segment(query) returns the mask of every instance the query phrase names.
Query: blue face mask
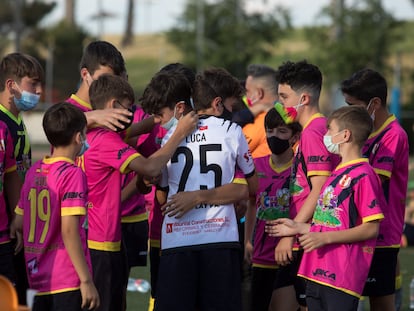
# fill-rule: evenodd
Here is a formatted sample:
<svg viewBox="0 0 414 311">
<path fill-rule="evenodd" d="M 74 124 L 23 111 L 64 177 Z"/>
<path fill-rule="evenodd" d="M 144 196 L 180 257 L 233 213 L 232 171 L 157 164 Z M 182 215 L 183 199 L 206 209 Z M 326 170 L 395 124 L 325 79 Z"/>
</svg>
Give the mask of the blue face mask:
<svg viewBox="0 0 414 311">
<path fill-rule="evenodd" d="M 38 104 L 40 97 L 40 95 L 28 92 L 24 90 L 21 93 L 21 97 L 19 98 L 14 97 L 14 102 L 16 106 L 16 108 L 20 111 L 27 111 L 33 109 Z"/>
<path fill-rule="evenodd" d="M 172 128 L 177 125 L 178 121 L 178 120 L 175 116 L 176 112 L 176 108 L 174 108 L 174 113 L 170 120 L 164 124 L 162 125 L 161 126 L 168 131 Z"/>
<path fill-rule="evenodd" d="M 79 157 L 83 155 L 89 148 L 90 147 L 86 139 L 86 137 L 82 142 L 82 144 L 81 149 L 78 154 Z"/>
</svg>

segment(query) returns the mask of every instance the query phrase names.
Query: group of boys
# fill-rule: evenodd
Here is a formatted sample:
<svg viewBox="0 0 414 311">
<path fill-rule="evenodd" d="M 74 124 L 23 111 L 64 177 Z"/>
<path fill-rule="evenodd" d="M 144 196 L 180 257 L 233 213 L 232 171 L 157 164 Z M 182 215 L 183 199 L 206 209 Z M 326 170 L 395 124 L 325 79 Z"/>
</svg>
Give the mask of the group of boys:
<svg viewBox="0 0 414 311">
<path fill-rule="evenodd" d="M 30 147 L 20 112 L 35 107 L 42 92 L 43 71 L 36 60 L 24 54 L 12 53 L 2 60 L 0 70 L 1 131 L 3 175 L 2 215 L 1 272 L 19 285 L 22 281 L 13 274 L 13 254 L 22 248 L 18 242 L 14 248 L 11 239 L 23 234 L 25 262 L 23 274 L 27 271 L 30 286 L 38 291 L 32 310 L 125 310 L 129 267 L 146 263 L 146 240 L 149 235 L 152 289 L 156 310 L 242 310 L 238 221 L 234 207 L 237 202 L 248 199 L 245 240 L 246 258 L 253 266 L 251 310 L 296 310 L 300 308 L 312 310 L 356 310 L 361 295 L 370 296 L 371 310 L 393 310 L 397 257 L 402 230 L 408 172 L 408 137 L 386 107 L 387 86 L 384 78 L 375 71 L 363 69 L 341 84 L 345 100 L 351 106 L 338 109 L 327 120 L 319 111 L 319 98 L 323 77 L 317 67 L 304 61 L 283 63 L 276 71 L 259 68 L 276 83 L 264 84 L 281 103 L 265 103 L 265 112 L 259 111 L 262 135 L 259 139 L 271 153 L 253 158 L 241 126 L 228 120 L 234 103 L 240 101 L 244 92 L 240 82 L 223 69 L 207 69 L 195 75 L 180 63 L 164 67 L 150 81 L 137 105 L 121 53 L 109 42 L 97 41 L 87 45 L 80 66 L 81 81 L 78 90 L 64 103 L 55 104 L 44 114 L 43 127 L 53 152 L 31 167 Z M 252 78 L 245 84 L 251 96 L 253 87 L 260 97 L 260 81 L 251 71 Z M 151 206 L 148 233 L 147 214 L 148 200 Z"/>
</svg>

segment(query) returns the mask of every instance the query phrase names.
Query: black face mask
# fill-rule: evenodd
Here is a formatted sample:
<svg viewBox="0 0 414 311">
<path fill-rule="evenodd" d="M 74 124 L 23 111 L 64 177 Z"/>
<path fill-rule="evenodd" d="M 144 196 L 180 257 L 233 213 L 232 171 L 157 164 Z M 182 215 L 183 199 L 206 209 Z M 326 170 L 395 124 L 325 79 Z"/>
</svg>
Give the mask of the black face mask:
<svg viewBox="0 0 414 311">
<path fill-rule="evenodd" d="M 270 149 L 273 154 L 279 155 L 286 151 L 290 146 L 289 140 L 284 140 L 274 136 L 267 138 L 267 142 Z"/>
<path fill-rule="evenodd" d="M 227 107 L 223 107 L 223 112 L 220 117 L 226 120 L 227 120 L 231 121 L 232 119 L 232 112 L 230 112 L 230 111 L 225 108 Z"/>
<path fill-rule="evenodd" d="M 118 121 L 124 126 L 124 128 L 116 127 L 116 132 L 119 132 L 127 130 L 132 124 L 133 119 L 134 115 L 134 110 L 130 108 L 128 108 L 128 111 L 132 113 L 129 117 L 128 115 L 129 122 L 122 121 Z"/>
</svg>

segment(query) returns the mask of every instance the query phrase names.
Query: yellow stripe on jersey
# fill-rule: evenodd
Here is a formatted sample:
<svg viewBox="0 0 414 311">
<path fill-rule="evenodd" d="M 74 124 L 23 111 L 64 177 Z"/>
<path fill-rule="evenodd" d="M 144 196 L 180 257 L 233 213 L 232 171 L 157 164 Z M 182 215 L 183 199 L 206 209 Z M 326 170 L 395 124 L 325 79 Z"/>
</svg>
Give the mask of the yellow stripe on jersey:
<svg viewBox="0 0 414 311">
<path fill-rule="evenodd" d="M 71 288 L 67 288 L 58 290 L 43 292 L 37 292 L 36 294 L 37 296 L 41 296 L 53 294 L 62 293 L 72 291 L 78 290 L 81 288 L 79 287 L 75 287 Z"/>
<path fill-rule="evenodd" d="M 159 248 L 160 248 L 160 240 L 152 239 L 150 239 L 149 242 L 150 247 Z"/>
<path fill-rule="evenodd" d="M 14 210 L 17 216 L 18 215 L 23 216 L 24 214 L 24 210 L 18 206 L 16 206 L 15 210 Z"/>
<path fill-rule="evenodd" d="M 138 153 L 134 153 L 136 154 L 133 154 L 126 159 L 120 168 L 120 172 L 124 174 L 128 173 L 130 170 L 129 171 L 128 167 L 131 161 L 140 156 L 142 155 Z"/>
<path fill-rule="evenodd" d="M 366 217 L 365 216 L 362 220 L 363 223 L 379 220 L 380 221 L 384 219 L 384 215 L 381 213 L 379 214 L 377 214 Z"/>
<path fill-rule="evenodd" d="M 96 241 L 88 240 L 88 246 L 91 250 L 92 249 L 103 251 L 107 251 L 114 252 L 120 251 L 121 247 L 121 241 L 113 242 L 106 241 L 104 242 L 100 242 Z"/>
<path fill-rule="evenodd" d="M 121 220 L 122 223 L 134 223 L 144 221 L 148 219 L 148 216 L 146 212 L 143 213 L 138 215 L 126 216 L 122 217 Z"/>
<path fill-rule="evenodd" d="M 374 171 L 379 175 L 386 176 L 384 177 L 390 178 L 392 173 L 389 171 L 380 169 L 374 168 Z"/>
<path fill-rule="evenodd" d="M 331 172 L 329 171 L 310 171 L 307 173 L 307 177 L 318 176 L 330 176 L 331 174 Z"/>
<path fill-rule="evenodd" d="M 247 180 L 244 178 L 234 178 L 232 182 L 232 183 L 236 184 L 240 184 L 247 185 Z"/>
<path fill-rule="evenodd" d="M 280 267 L 276 264 L 272 265 L 268 265 L 262 264 L 252 263 L 252 267 L 255 267 L 265 269 L 272 269 L 274 270 L 279 268 Z"/>
<path fill-rule="evenodd" d="M 61 216 L 75 216 L 86 215 L 86 208 L 81 206 L 77 207 L 65 207 L 61 208 Z"/>
<path fill-rule="evenodd" d="M 14 165 L 9 168 L 5 170 L 5 173 L 9 173 L 17 170 L 17 166 L 15 165 Z"/>
</svg>

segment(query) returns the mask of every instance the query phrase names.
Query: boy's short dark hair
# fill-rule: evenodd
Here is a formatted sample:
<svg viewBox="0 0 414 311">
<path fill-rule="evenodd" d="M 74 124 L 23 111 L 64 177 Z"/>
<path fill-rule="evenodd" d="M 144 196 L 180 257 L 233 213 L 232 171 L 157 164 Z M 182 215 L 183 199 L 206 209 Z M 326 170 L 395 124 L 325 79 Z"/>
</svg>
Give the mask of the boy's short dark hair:
<svg viewBox="0 0 414 311">
<path fill-rule="evenodd" d="M 160 69 L 160 72 L 166 72 L 181 73 L 187 78 L 192 88 L 195 80 L 195 72 L 190 68 L 180 63 L 170 63 Z"/>
<path fill-rule="evenodd" d="M 126 69 L 124 59 L 122 55 L 116 47 L 110 43 L 105 41 L 94 41 L 87 45 L 83 53 L 80 63 L 80 69 L 86 68 L 92 76 L 100 66 L 105 66 L 110 67 L 113 71 L 115 75 L 119 76 L 126 73 Z"/>
<path fill-rule="evenodd" d="M 315 100 L 319 99 L 320 94 L 322 85 L 322 76 L 321 72 L 318 67 L 314 65 L 309 63 L 305 60 L 295 62 L 288 61 L 282 64 L 278 69 L 276 74 L 276 78 L 279 84 L 286 84 L 290 86 L 295 92 L 307 91 L 312 94 L 312 96 Z"/>
<path fill-rule="evenodd" d="M 42 83 L 44 82 L 44 71 L 42 67 L 38 61 L 33 57 L 29 55 L 21 53 L 15 52 L 17 53 L 11 53 L 7 55 L 1 60 L 0 67 L 0 91 L 4 91 L 5 83 L 7 79 L 12 79 L 20 82 L 23 77 L 27 77 L 38 80 Z"/>
<path fill-rule="evenodd" d="M 184 101 L 187 106 L 192 108 L 190 99 L 192 90 L 191 84 L 184 74 L 179 72 L 163 70 L 157 73 L 151 80 L 145 89 L 141 98 L 140 99 L 140 104 L 145 112 L 151 114 L 158 114 L 163 108 L 168 107 L 172 110 L 179 101 Z"/>
<path fill-rule="evenodd" d="M 243 94 L 243 89 L 237 79 L 224 69 L 220 68 L 212 68 L 203 71 L 196 75 L 196 79 L 194 85 L 194 91 L 193 95 L 195 110 L 202 110 L 210 108 L 212 100 L 217 97 L 221 97 L 223 103 L 228 98 L 234 97 L 240 100 Z"/>
<path fill-rule="evenodd" d="M 384 77 L 379 73 L 371 69 L 365 68 L 354 73 L 350 78 L 345 80 L 341 82 L 340 88 L 342 92 L 356 98 L 356 99 L 364 101 L 367 105 L 372 98 L 377 97 L 381 99 L 381 105 L 386 107 L 387 95 L 387 83 Z"/>
<path fill-rule="evenodd" d="M 47 138 L 50 144 L 55 147 L 67 146 L 71 144 L 74 135 L 79 132 L 83 132 L 87 125 L 87 121 L 85 115 L 80 109 L 69 103 L 63 102 L 52 105 L 46 112 L 45 112 L 42 125 Z"/>
<path fill-rule="evenodd" d="M 371 118 L 365 107 L 354 105 L 342 107 L 336 110 L 328 117 L 327 124 L 329 124 L 334 120 L 335 120 L 340 130 L 347 129 L 351 131 L 351 137 L 358 146 L 362 148 L 366 140 L 367 140 L 373 129 L 373 123 Z"/>
<path fill-rule="evenodd" d="M 284 126 L 292 130 L 292 135 L 299 134 L 302 130 L 302 126 L 297 122 L 293 122 L 287 125 L 276 109 L 273 108 L 269 110 L 265 116 L 264 123 L 266 129 L 273 129 L 282 126 Z"/>
<path fill-rule="evenodd" d="M 91 105 L 94 110 L 99 109 L 104 109 L 106 103 L 112 99 L 115 99 L 119 101 L 129 100 L 132 105 L 135 99 L 134 92 L 128 81 L 121 77 L 109 74 L 103 74 L 96 80 L 92 82 L 89 89 L 89 93 L 90 101 Z"/>
<path fill-rule="evenodd" d="M 261 79 L 263 82 L 263 86 L 268 90 L 277 95 L 278 89 L 278 82 L 276 78 L 276 70 L 268 66 L 261 64 L 252 64 L 247 67 L 247 76 L 250 76 L 255 79 Z"/>
</svg>

